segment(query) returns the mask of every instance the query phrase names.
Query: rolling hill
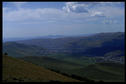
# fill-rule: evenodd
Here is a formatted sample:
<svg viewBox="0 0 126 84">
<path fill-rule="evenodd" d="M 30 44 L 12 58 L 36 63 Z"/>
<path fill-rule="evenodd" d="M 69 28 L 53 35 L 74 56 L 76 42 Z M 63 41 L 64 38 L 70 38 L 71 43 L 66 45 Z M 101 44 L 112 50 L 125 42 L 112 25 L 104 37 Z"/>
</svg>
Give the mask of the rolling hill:
<svg viewBox="0 0 126 84">
<path fill-rule="evenodd" d="M 44 68 L 39 66 L 37 66 L 31 63 L 26 62 L 22 60 L 17 59 L 7 56 L 4 55 L 3 58 L 2 74 L 3 76 L 2 78 L 3 82 L 48 82 L 52 81 L 67 82 L 78 82 L 80 81 L 67 77 L 57 73 Z"/>
<path fill-rule="evenodd" d="M 36 56 L 36 53 L 38 55 L 42 55 L 45 49 L 44 49 L 40 47 L 38 47 L 34 45 L 27 45 L 15 42 L 5 42 L 3 45 L 3 52 L 7 52 L 10 56 L 17 57 L 30 56 Z"/>
</svg>

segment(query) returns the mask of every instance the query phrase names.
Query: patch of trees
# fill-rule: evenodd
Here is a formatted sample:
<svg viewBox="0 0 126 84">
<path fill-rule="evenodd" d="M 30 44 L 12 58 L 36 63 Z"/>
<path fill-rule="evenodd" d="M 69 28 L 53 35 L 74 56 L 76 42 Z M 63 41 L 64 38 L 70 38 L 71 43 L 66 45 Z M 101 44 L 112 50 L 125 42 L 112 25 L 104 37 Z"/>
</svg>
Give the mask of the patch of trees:
<svg viewBox="0 0 126 84">
<path fill-rule="evenodd" d="M 10 80 L 20 82 L 24 82 L 24 80 L 19 78 L 14 78 L 16 77 L 12 78 Z M 8 82 L 9 80 L 9 79 L 4 79 L 3 82 Z"/>
<path fill-rule="evenodd" d="M 13 80 L 21 82 L 25 81 L 23 79 L 13 78 Z"/>
<path fill-rule="evenodd" d="M 53 80 L 48 81 L 51 82 L 60 82 L 62 81 Z"/>
</svg>

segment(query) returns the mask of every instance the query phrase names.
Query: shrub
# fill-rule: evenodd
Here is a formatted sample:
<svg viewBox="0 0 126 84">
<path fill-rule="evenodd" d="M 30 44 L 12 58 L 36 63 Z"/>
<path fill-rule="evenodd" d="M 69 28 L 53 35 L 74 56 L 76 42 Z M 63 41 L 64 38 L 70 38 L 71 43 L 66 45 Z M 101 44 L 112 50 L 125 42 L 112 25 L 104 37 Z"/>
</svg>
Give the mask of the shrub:
<svg viewBox="0 0 126 84">
<path fill-rule="evenodd" d="M 5 52 L 4 55 L 8 55 L 9 54 Z"/>
</svg>

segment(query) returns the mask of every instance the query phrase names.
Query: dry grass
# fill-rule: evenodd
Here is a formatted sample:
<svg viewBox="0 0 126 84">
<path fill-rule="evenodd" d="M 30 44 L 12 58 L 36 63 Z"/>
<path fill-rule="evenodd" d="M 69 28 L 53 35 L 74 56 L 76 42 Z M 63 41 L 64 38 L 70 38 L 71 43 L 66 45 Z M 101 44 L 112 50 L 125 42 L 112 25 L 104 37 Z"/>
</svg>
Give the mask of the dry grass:
<svg viewBox="0 0 126 84">
<path fill-rule="evenodd" d="M 4 83 L 5 81 L 8 82 L 47 82 L 51 80 L 54 81 L 69 82 L 78 82 L 80 81 L 67 77 L 62 75 L 55 72 L 51 71 L 39 66 L 37 66 L 33 64 L 26 62 L 22 60 L 17 59 L 7 56 L 3 56 L 3 79 Z"/>
</svg>

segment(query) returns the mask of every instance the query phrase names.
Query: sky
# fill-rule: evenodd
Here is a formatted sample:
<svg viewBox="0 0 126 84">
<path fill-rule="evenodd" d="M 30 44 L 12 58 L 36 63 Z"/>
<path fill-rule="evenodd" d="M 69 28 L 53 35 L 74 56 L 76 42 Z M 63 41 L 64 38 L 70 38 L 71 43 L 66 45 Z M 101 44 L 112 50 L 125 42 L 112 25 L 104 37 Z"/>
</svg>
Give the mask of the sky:
<svg viewBox="0 0 126 84">
<path fill-rule="evenodd" d="M 7 38 L 26 37 L 47 36 L 48 35 L 74 35 L 87 34 L 91 34 L 105 32 L 124 32 L 125 30 L 125 15 L 125 7 L 124 2 L 3 2 L 2 12 L 3 22 L 3 38 Z"/>
</svg>

